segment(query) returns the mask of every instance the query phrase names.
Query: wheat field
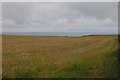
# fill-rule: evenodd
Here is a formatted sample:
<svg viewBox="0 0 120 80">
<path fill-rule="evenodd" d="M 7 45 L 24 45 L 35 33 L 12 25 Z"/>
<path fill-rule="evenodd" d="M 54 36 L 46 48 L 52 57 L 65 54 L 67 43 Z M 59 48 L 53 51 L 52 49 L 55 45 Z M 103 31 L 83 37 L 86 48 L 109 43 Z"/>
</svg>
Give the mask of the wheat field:
<svg viewBox="0 0 120 80">
<path fill-rule="evenodd" d="M 118 61 L 117 63 L 118 58 L 117 54 L 118 48 L 118 36 L 116 35 L 104 35 L 94 36 L 74 37 L 69 37 L 45 36 L 9 36 L 6 35 L 2 36 L 2 74 L 3 78 L 113 78 L 117 77 L 118 73 Z"/>
</svg>

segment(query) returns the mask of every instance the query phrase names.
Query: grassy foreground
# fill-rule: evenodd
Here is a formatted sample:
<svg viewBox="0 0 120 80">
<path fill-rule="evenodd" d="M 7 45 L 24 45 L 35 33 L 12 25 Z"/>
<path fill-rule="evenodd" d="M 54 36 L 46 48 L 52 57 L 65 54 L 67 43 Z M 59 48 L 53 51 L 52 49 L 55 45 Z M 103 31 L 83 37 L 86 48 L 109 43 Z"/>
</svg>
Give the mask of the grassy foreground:
<svg viewBox="0 0 120 80">
<path fill-rule="evenodd" d="M 53 37 L 27 36 L 2 36 L 3 41 L 2 44 L 2 66 L 3 64 L 2 72 L 3 78 L 113 78 L 117 77 L 118 71 L 118 36 L 116 35 L 102 35 L 100 36 L 96 36 L 76 37 Z"/>
</svg>

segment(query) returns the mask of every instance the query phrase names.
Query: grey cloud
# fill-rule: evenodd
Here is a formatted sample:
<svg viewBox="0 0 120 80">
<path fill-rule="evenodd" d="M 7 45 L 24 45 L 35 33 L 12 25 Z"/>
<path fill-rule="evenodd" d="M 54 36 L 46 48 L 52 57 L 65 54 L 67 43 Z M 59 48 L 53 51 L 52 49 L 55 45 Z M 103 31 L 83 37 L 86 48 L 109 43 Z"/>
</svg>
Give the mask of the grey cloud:
<svg viewBox="0 0 120 80">
<path fill-rule="evenodd" d="M 77 10 L 75 11 L 81 11 L 82 12 L 84 16 L 91 17 L 100 18 L 98 19 L 103 18 L 103 19 L 109 17 L 112 19 L 117 20 L 117 17 L 116 16 L 118 12 L 117 11 L 118 7 L 117 9 L 118 5 L 117 7 L 118 4 L 114 2 L 115 3 L 106 2 L 102 2 L 100 3 L 96 2 L 92 3 L 90 2 L 84 3 L 85 2 L 81 3 L 70 3 L 72 4 L 67 3 L 72 7 L 70 7 L 73 11 Z"/>
<path fill-rule="evenodd" d="M 0 35 L 2 32 L 2 3 L 0 1 Z"/>
<path fill-rule="evenodd" d="M 117 30 L 117 8 L 117 3 L 109 2 L 100 2 L 102 3 L 94 2 L 86 2 L 88 3 L 80 2 L 48 2 L 30 3 L 26 2 L 20 3 L 11 3 L 7 2 L 9 3 L 3 3 L 3 8 L 2 6 L 3 14 L 3 31 L 19 31 L 19 32 L 24 31 L 40 31 L 44 32 L 55 31 L 63 32 L 68 31 L 89 31 L 93 32 L 96 31 L 107 32 L 111 31 L 112 32 L 116 32 Z M 13 29 L 14 27 L 14 30 Z"/>
</svg>

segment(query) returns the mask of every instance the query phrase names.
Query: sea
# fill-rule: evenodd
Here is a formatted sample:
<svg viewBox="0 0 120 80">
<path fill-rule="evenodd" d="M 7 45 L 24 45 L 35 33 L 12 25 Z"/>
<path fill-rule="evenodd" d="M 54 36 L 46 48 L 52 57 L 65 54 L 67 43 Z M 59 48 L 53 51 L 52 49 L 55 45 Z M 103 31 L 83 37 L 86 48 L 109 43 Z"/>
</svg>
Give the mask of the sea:
<svg viewBox="0 0 120 80">
<path fill-rule="evenodd" d="M 24 36 L 71 36 L 76 37 L 90 35 L 105 35 L 118 34 L 116 33 L 101 33 L 87 32 L 2 32 L 2 35 L 11 35 Z"/>
</svg>

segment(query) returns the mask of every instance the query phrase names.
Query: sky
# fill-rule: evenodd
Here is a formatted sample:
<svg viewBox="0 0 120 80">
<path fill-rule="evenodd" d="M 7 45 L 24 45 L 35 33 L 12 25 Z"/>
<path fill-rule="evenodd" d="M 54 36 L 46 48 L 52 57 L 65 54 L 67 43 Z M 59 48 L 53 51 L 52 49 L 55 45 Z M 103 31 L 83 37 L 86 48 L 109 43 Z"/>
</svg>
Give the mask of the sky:
<svg viewBox="0 0 120 80">
<path fill-rule="evenodd" d="M 2 31 L 5 32 L 91 32 L 98 33 L 96 32 L 105 33 L 117 33 L 118 31 L 118 27 L 117 22 L 118 24 L 118 3 L 116 2 L 37 2 L 6 2 L 2 4 L 2 23 L 3 23 L 2 27 Z"/>
<path fill-rule="evenodd" d="M 119 0 L 2 0 L 2 2 L 119 2 Z"/>
<path fill-rule="evenodd" d="M 0 1 L 0 35 L 2 32 L 2 5 Z"/>
</svg>

